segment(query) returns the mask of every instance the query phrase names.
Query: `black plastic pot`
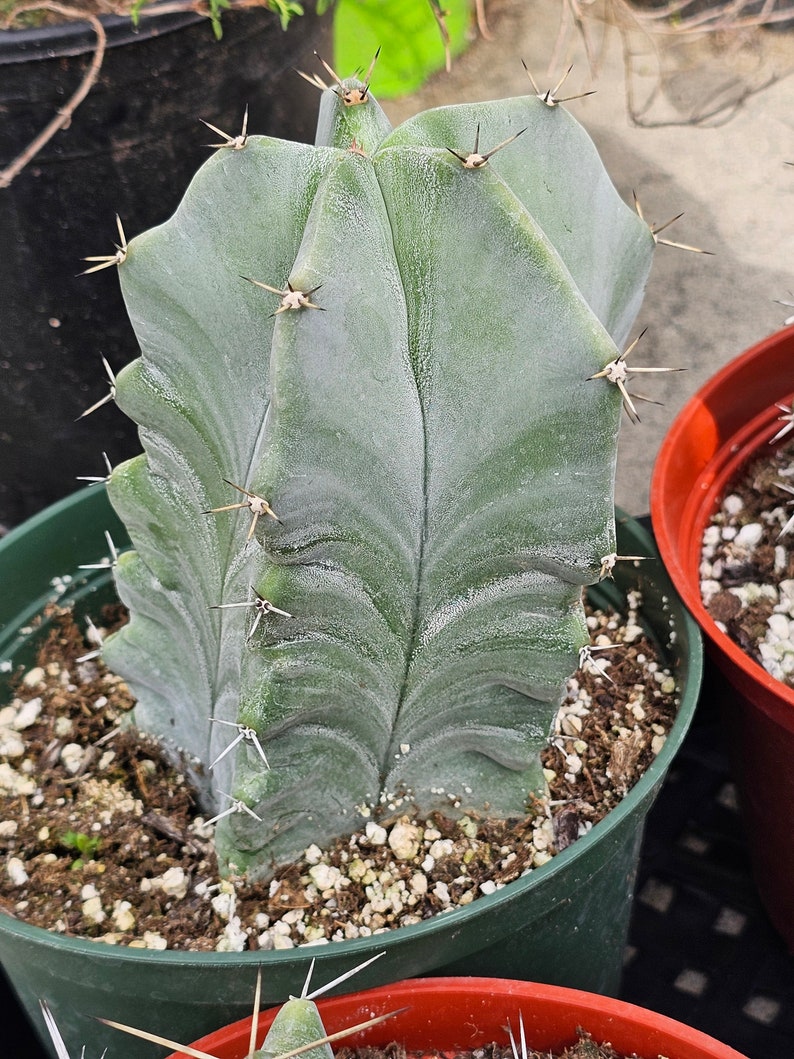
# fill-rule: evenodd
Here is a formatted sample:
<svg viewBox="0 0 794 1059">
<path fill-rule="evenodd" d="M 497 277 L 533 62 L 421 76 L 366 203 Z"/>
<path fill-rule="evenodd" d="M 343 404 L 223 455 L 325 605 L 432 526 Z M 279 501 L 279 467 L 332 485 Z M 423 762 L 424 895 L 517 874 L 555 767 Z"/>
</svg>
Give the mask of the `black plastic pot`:
<svg viewBox="0 0 794 1059">
<path fill-rule="evenodd" d="M 103 450 L 115 462 L 140 450 L 134 429 L 111 405 L 76 424 L 74 419 L 108 391 L 100 354 L 116 369 L 136 355 L 136 343 L 124 309 L 114 269 L 79 277 L 84 256 L 111 253 L 118 238 L 114 214 L 120 214 L 128 238 L 166 219 L 174 210 L 193 174 L 218 137 L 198 122 L 200 117 L 235 135 L 240 131 L 245 105 L 250 107 L 250 131 L 313 141 L 318 92 L 294 72 L 315 67 L 314 51 L 330 52 L 330 20 L 307 13 L 283 32 L 277 17 L 265 9 L 232 10 L 223 14 L 223 39 L 216 42 L 208 20 L 193 13 L 144 17 L 137 31 L 128 18 L 102 18 L 109 39 L 99 79 L 75 113 L 68 128 L 59 132 L 0 195 L 0 524 L 13 525 L 75 489 L 74 477 L 104 473 Z M 73 23 L 37 29 L 0 32 L 0 171 L 10 164 L 73 93 L 90 62 L 97 40 L 88 23 Z"/>
</svg>

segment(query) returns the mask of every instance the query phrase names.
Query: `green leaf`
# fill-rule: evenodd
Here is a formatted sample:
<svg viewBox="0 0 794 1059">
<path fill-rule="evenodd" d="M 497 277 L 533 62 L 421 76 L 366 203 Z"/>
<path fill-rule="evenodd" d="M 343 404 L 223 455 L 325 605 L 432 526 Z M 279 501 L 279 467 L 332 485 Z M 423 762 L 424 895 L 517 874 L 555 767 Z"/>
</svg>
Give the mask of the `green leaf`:
<svg viewBox="0 0 794 1059">
<path fill-rule="evenodd" d="M 338 0 L 334 21 L 334 67 L 342 78 L 348 76 L 361 67 L 362 57 L 375 55 L 378 48 L 382 48 L 373 78 L 379 97 L 385 99 L 408 94 L 416 90 L 431 74 L 444 68 L 446 62 L 443 33 L 434 14 L 432 0 Z M 441 7 L 446 14 L 444 20 L 449 37 L 452 56 L 460 54 L 466 47 L 472 9 L 471 0 L 445 0 Z"/>
</svg>

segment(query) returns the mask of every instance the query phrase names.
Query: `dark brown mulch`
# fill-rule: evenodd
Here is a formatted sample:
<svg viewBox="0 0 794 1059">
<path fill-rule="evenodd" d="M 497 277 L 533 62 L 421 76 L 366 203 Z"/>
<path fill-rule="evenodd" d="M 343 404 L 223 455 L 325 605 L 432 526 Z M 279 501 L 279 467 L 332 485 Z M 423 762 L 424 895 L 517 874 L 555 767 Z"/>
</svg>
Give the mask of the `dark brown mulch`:
<svg viewBox="0 0 794 1059">
<path fill-rule="evenodd" d="M 337 1050 L 335 1059 L 515 1059 L 512 1048 L 494 1043 L 468 1051 L 441 1052 L 433 1051 L 424 1052 L 408 1051 L 398 1043 L 393 1043 L 383 1048 L 368 1047 L 358 1048 L 343 1047 Z M 610 1043 L 596 1043 L 590 1035 L 579 1029 L 577 1042 L 559 1051 L 551 1052 L 547 1050 L 541 1052 L 531 1048 L 520 1054 L 520 1059 L 639 1059 L 635 1053 L 627 1054 L 615 1050 Z"/>
</svg>

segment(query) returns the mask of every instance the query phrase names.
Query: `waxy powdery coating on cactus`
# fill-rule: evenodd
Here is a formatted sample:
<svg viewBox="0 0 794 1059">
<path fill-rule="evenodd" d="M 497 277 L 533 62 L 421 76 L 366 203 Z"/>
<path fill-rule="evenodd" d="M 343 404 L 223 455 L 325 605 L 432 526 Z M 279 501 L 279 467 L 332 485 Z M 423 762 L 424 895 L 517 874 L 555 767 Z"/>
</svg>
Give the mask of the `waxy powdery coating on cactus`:
<svg viewBox="0 0 794 1059">
<path fill-rule="evenodd" d="M 104 645 L 107 664 L 126 679 L 138 700 L 135 723 L 191 754 L 208 814 L 218 818 L 218 851 L 225 864 L 259 877 L 313 843 L 323 844 L 401 800 L 418 808 L 518 816 L 544 784 L 539 755 L 586 634 L 580 594 L 614 552 L 613 486 L 622 393 L 601 373 L 625 348 L 655 249 L 652 231 L 616 194 L 591 141 L 570 115 L 534 96 L 429 110 L 393 131 L 365 84 L 351 79 L 323 92 L 316 147 L 256 136 L 214 154 L 197 174 L 172 220 L 128 242 L 118 273 L 142 354 L 114 380 L 116 402 L 139 424 L 144 454 L 113 470 L 107 487 L 134 545 L 115 565 L 119 592 L 132 621 Z"/>
</svg>

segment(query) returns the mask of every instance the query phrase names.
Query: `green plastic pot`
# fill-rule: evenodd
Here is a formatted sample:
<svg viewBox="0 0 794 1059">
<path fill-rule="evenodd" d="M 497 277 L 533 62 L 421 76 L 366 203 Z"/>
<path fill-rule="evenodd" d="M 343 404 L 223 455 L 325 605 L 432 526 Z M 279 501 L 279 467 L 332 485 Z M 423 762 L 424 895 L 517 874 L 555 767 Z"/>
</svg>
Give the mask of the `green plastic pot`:
<svg viewBox="0 0 794 1059">
<path fill-rule="evenodd" d="M 582 991 L 516 980 L 473 977 L 414 980 L 317 1002 L 324 1025 L 329 1034 L 403 1007 L 408 1009 L 384 1023 L 345 1039 L 344 1044 L 351 1047 L 382 1047 L 395 1040 L 409 1050 L 432 1055 L 457 1052 L 499 1042 L 508 1045 L 507 1023 L 518 1036 L 520 1012 L 528 1046 L 540 1051 L 559 1051 L 575 1042 L 581 1026 L 598 1042 L 607 1041 L 622 1052 L 650 1057 L 668 1056 L 672 1059 L 746 1059 L 740 1053 L 701 1032 L 655 1012 L 614 999 Z M 247 1054 L 251 1023 L 250 1016 L 192 1043 L 193 1047 L 220 1059 L 243 1059 Z M 256 1041 L 260 1045 L 276 1014 L 277 1008 L 260 1014 Z M 175 1053 L 168 1059 L 184 1059 L 184 1053 Z"/>
<path fill-rule="evenodd" d="M 683 690 L 678 719 L 652 766 L 623 802 L 586 836 L 529 875 L 465 907 L 399 930 L 353 941 L 278 952 L 208 953 L 157 952 L 117 947 L 50 933 L 0 914 L 0 960 L 28 1015 L 43 1035 L 38 999 L 46 997 L 66 1039 L 85 1044 L 89 1056 L 119 1046 L 116 1034 L 91 1019 L 92 1014 L 132 1024 L 145 1012 L 149 1031 L 185 1041 L 248 1013 L 255 966 L 263 968 L 263 1003 L 272 1004 L 300 991 L 310 956 L 316 958 L 315 981 L 328 981 L 383 949 L 387 953 L 357 978 L 363 988 L 418 975 L 463 973 L 538 980 L 609 994 L 618 990 L 644 821 L 691 720 L 699 689 L 702 659 L 700 637 L 657 559 L 651 558 L 638 565 L 618 564 L 615 581 L 599 586 L 600 599 L 618 603 L 625 588 L 638 585 L 643 593 L 648 624 L 662 645 L 675 630 L 674 645 L 666 652 Z M 17 664 L 31 661 L 43 629 L 30 632 L 29 622 L 53 594 L 53 578 L 73 577 L 60 599 L 74 602 L 78 613 L 96 612 L 104 597 L 113 598 L 110 571 L 76 571 L 80 563 L 95 563 L 107 555 L 106 528 L 118 549 L 126 545 L 124 530 L 111 509 L 102 485 L 80 491 L 38 515 L 0 541 L 0 658 Z M 637 523 L 621 518 L 617 545 L 622 554 L 654 554 L 651 539 Z M 155 1046 L 130 1039 L 123 1048 L 126 1059 L 147 1059 L 162 1055 Z"/>
</svg>

